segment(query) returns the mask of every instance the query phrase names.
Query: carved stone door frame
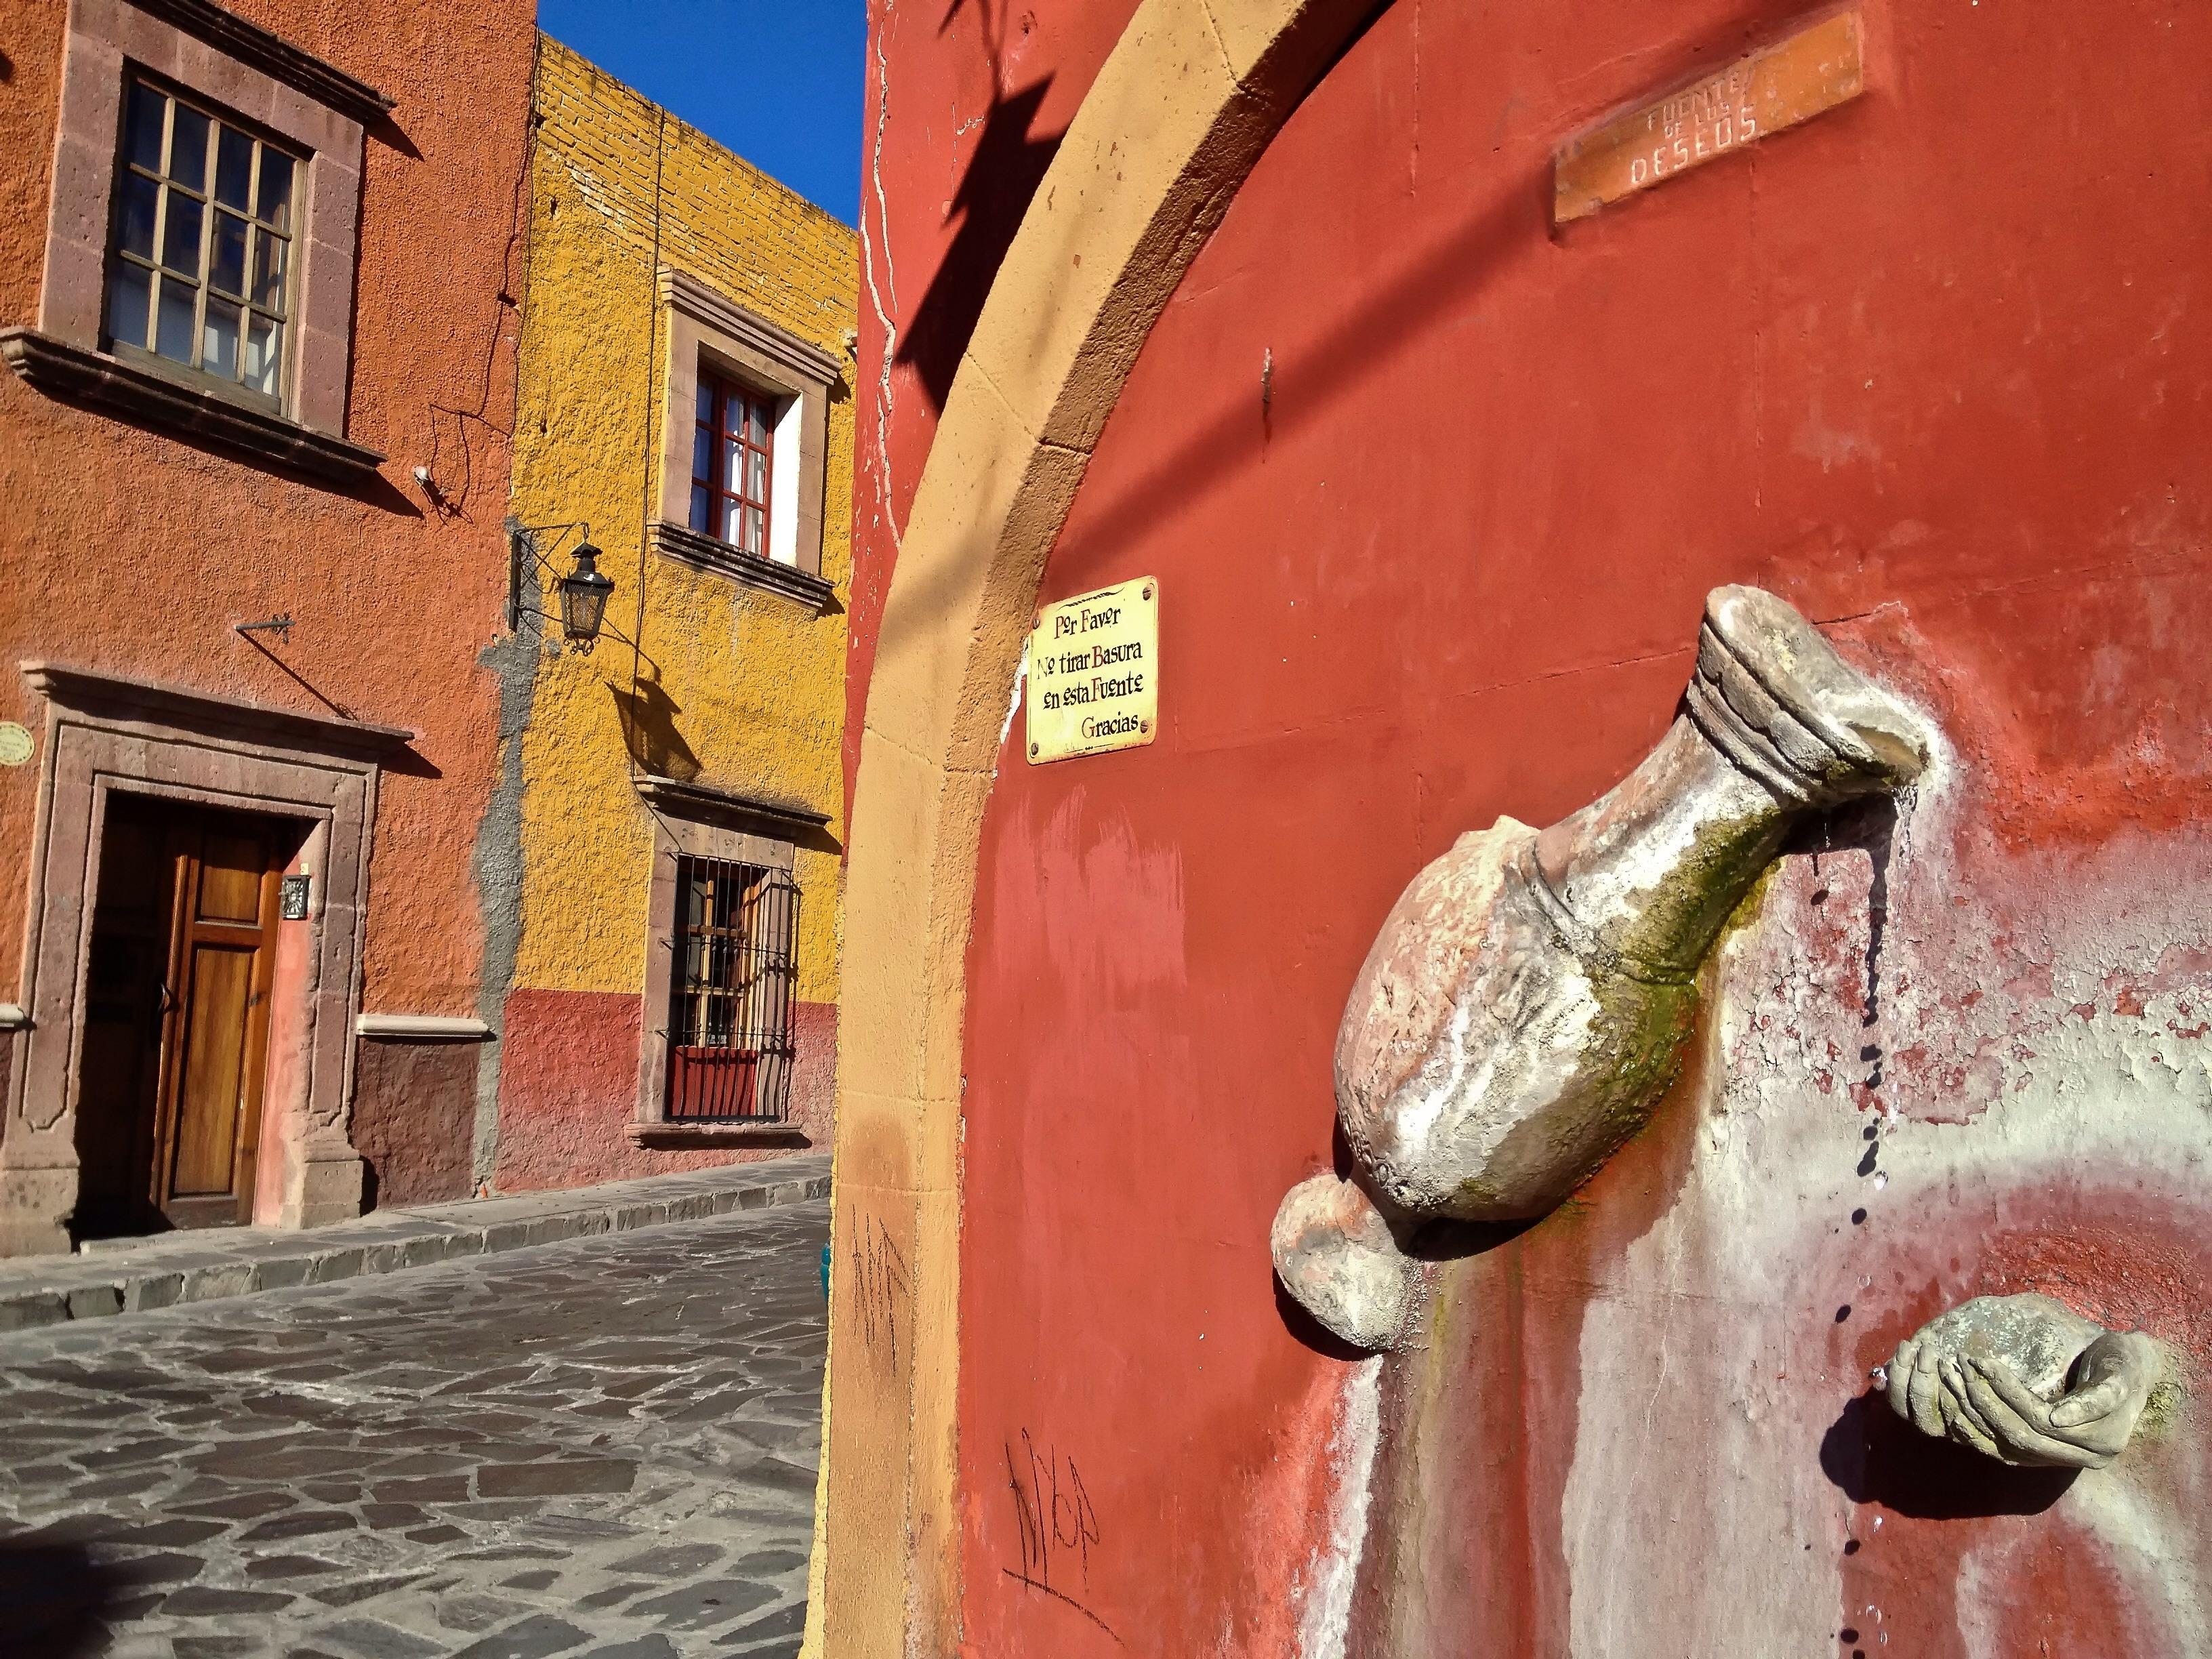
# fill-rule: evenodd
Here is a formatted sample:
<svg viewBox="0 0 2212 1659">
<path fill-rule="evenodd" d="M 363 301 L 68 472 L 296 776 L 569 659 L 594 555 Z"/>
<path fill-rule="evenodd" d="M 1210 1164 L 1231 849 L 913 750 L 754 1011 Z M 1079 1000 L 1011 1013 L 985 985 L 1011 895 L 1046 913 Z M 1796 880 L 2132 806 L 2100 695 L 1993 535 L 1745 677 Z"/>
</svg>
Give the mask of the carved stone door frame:
<svg viewBox="0 0 2212 1659">
<path fill-rule="evenodd" d="M 76 1127 L 89 950 L 106 805 L 118 793 L 303 820 L 307 829 L 299 863 L 311 876 L 310 914 L 280 942 L 272 1002 L 257 1220 L 287 1227 L 307 1227 L 361 1213 L 362 1163 L 349 1139 L 353 1023 L 359 1008 L 368 866 L 381 761 L 410 743 L 412 733 L 359 722 L 272 709 L 184 690 L 32 661 L 21 670 L 46 704 L 46 732 L 30 861 L 22 1000 L 27 1023 L 8 1035 L 9 1088 L 0 1138 L 0 1256 L 67 1250 L 78 1188 Z"/>
</svg>

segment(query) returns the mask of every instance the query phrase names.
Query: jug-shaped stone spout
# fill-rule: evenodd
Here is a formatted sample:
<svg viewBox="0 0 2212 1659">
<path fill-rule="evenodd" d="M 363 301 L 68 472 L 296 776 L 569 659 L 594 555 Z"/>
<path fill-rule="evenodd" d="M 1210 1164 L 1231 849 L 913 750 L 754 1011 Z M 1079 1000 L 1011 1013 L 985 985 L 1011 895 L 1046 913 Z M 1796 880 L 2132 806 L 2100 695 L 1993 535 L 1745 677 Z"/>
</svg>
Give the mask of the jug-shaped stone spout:
<svg viewBox="0 0 2212 1659">
<path fill-rule="evenodd" d="M 1920 721 L 1904 704 L 1844 660 L 1794 608 L 1760 589 L 1724 586 L 1710 595 L 1685 708 L 1654 750 L 1607 795 L 1540 833 L 1509 818 L 1468 835 L 1415 878 L 1389 915 L 1354 983 L 1338 1034 L 1334 1066 L 1338 1116 L 1357 1166 L 1353 1194 L 1328 1173 L 1294 1188 L 1276 1218 L 1274 1254 L 1286 1288 L 1336 1333 L 1368 1347 L 1383 1317 L 1346 1314 L 1331 1276 L 1355 1269 L 1411 1307 L 1400 1243 L 1424 1220 L 1509 1221 L 1542 1216 L 1585 1180 L 1645 1121 L 1676 1072 L 1697 1012 L 1698 968 L 1728 918 L 1803 813 L 1900 787 L 1919 775 L 1928 750 Z"/>
</svg>

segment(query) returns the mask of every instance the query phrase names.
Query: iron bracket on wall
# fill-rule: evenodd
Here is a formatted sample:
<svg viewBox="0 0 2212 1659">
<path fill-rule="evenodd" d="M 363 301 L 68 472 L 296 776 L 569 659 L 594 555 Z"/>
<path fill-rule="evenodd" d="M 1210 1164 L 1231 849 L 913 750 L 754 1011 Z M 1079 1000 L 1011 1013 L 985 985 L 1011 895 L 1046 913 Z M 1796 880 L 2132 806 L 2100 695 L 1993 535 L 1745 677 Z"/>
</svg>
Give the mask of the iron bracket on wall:
<svg viewBox="0 0 2212 1659">
<path fill-rule="evenodd" d="M 518 629 L 524 613 L 523 590 L 526 568 L 532 563 L 544 573 L 557 574 L 545 549 L 539 548 L 538 537 L 550 534 L 553 538 L 550 550 L 556 553 L 570 531 L 580 532 L 580 541 L 589 541 L 589 525 L 581 521 L 526 526 L 510 515 L 502 522 L 510 546 L 510 580 L 505 611 L 505 624 L 509 632 Z M 530 614 L 544 614 L 532 610 Z"/>
</svg>

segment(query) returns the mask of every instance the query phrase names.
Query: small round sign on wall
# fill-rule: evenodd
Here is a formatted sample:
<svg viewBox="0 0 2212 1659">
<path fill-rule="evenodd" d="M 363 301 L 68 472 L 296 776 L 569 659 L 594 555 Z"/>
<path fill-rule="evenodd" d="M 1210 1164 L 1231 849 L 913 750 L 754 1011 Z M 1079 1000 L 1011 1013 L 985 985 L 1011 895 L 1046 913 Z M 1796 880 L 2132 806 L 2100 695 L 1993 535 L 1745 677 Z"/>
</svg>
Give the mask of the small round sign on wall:
<svg viewBox="0 0 2212 1659">
<path fill-rule="evenodd" d="M 0 765 L 15 766 L 22 764 L 30 759 L 34 751 L 34 744 L 27 729 L 17 722 L 0 721 Z"/>
</svg>

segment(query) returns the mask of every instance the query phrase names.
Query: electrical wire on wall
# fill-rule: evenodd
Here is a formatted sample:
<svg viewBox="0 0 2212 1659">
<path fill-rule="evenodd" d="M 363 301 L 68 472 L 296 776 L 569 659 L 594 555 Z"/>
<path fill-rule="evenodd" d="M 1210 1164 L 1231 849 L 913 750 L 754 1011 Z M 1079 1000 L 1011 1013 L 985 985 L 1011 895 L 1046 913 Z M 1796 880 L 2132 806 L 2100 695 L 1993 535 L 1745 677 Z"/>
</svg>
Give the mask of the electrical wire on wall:
<svg viewBox="0 0 2212 1659">
<path fill-rule="evenodd" d="M 483 427 L 494 440 L 513 444 L 514 427 L 503 428 L 486 418 L 507 309 L 518 313 L 528 278 L 529 240 L 525 232 L 530 187 L 541 121 L 534 103 L 542 46 L 533 39 L 529 82 L 532 94 L 519 174 L 511 194 L 510 228 L 501 259 L 501 283 L 476 407 L 472 411 L 430 400 L 432 449 L 422 470 L 433 507 L 442 513 L 463 514 L 473 484 L 473 459 L 467 435 L 470 422 Z M 462 477 L 458 489 L 448 490 L 438 482 L 442 445 L 441 414 L 454 420 Z M 514 267 L 519 249 L 524 266 L 519 276 Z M 519 386 L 514 421 L 520 420 Z"/>
</svg>

